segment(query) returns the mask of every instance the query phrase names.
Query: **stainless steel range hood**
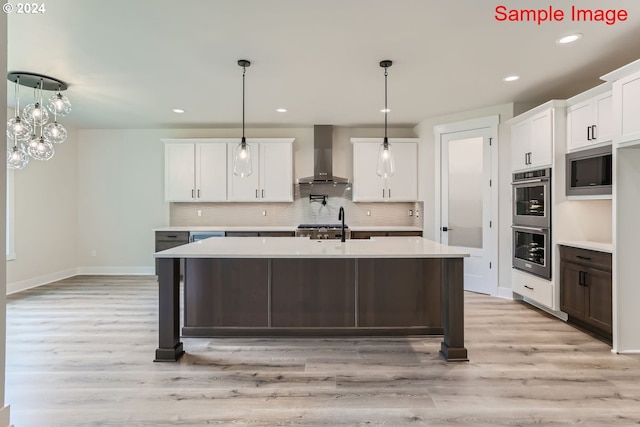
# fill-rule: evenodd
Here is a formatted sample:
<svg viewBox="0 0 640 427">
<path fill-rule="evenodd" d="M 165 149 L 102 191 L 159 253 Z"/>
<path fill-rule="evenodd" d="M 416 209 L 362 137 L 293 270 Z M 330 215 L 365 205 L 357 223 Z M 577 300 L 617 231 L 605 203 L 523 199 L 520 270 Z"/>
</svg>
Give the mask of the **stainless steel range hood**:
<svg viewBox="0 0 640 427">
<path fill-rule="evenodd" d="M 333 125 L 314 125 L 314 176 L 297 179 L 299 184 L 314 184 L 318 183 L 347 184 L 349 179 L 333 176 L 332 163 Z"/>
</svg>

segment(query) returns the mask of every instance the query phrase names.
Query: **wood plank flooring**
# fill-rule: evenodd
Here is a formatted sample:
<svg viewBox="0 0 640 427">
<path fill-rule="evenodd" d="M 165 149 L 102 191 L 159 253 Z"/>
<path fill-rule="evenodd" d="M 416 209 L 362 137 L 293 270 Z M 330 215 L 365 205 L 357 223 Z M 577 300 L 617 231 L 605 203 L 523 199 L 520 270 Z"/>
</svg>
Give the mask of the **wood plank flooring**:
<svg viewBox="0 0 640 427">
<path fill-rule="evenodd" d="M 295 426 L 469 426 L 580 425 L 603 426 L 640 424 L 640 355 L 614 355 L 606 344 L 523 304 L 469 293 L 465 295 L 465 334 L 470 363 L 448 364 L 438 357 L 441 337 L 264 339 L 236 338 L 184 340 L 187 353 L 179 363 L 152 363 L 157 341 L 157 284 L 154 277 L 76 277 L 8 297 L 6 402 L 11 405 L 12 422 L 18 427 L 68 426 L 202 426 L 206 425 Z"/>
</svg>

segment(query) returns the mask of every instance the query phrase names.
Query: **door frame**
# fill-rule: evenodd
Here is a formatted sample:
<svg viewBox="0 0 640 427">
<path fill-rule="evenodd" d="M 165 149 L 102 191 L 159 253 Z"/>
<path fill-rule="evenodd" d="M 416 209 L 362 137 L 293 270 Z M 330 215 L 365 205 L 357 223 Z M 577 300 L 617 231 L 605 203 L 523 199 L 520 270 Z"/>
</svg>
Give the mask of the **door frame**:
<svg viewBox="0 0 640 427">
<path fill-rule="evenodd" d="M 490 177 L 491 181 L 490 194 L 490 212 L 489 216 L 491 223 L 489 242 L 489 256 L 491 263 L 488 279 L 491 283 L 492 295 L 498 295 L 499 250 L 498 252 L 499 225 L 498 202 L 499 189 L 498 174 L 499 168 L 498 135 L 499 115 L 493 115 L 484 117 L 434 126 L 435 159 L 434 166 L 435 199 L 434 208 L 434 239 L 441 243 L 442 239 L 441 229 L 442 225 L 442 202 L 443 198 L 442 185 L 442 139 L 443 135 L 489 128 L 491 141 L 490 146 Z"/>
</svg>

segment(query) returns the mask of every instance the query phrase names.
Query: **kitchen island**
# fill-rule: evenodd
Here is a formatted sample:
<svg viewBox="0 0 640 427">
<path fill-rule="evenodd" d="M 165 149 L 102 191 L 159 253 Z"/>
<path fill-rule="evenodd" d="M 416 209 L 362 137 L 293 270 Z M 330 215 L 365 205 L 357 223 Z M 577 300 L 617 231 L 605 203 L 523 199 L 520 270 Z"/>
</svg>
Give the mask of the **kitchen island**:
<svg viewBox="0 0 640 427">
<path fill-rule="evenodd" d="M 447 361 L 468 361 L 464 341 L 463 288 L 463 258 L 468 255 L 421 237 L 389 237 L 341 242 L 332 240 L 311 240 L 307 238 L 232 237 L 207 239 L 156 253 L 159 285 L 159 344 L 155 361 L 176 361 L 184 352 L 180 337 L 179 263 L 185 259 L 184 286 L 184 325 L 181 335 L 188 337 L 237 336 L 329 336 L 396 335 L 443 335 L 440 352 Z"/>
</svg>

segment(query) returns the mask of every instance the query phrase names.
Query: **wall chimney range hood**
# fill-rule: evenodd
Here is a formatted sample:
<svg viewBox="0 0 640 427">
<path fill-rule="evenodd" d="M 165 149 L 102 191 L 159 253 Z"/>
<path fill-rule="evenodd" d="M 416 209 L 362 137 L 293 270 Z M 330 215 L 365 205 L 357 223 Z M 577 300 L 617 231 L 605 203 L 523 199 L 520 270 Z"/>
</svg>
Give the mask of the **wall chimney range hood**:
<svg viewBox="0 0 640 427">
<path fill-rule="evenodd" d="M 332 161 L 333 125 L 314 125 L 314 175 L 312 176 L 298 179 L 298 184 L 347 184 L 349 179 L 333 176 Z"/>
</svg>

